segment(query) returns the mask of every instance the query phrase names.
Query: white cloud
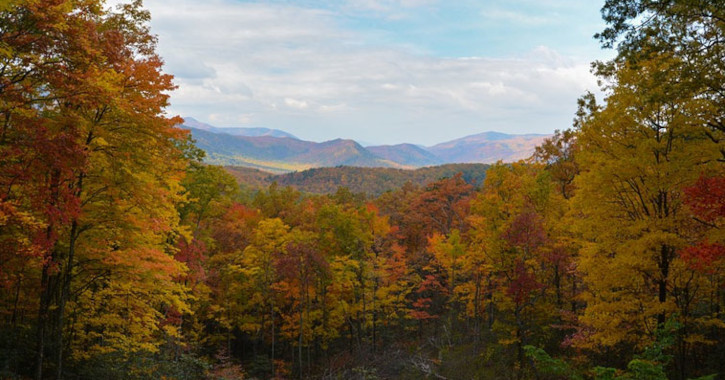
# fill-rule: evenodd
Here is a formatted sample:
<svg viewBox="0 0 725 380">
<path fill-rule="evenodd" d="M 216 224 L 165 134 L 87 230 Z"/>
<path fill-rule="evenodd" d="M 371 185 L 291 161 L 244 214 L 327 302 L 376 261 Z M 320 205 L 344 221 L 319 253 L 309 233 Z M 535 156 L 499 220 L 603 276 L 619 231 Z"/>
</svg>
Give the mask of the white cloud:
<svg viewBox="0 0 725 380">
<path fill-rule="evenodd" d="M 542 46 L 523 56 L 506 59 L 476 58 L 442 58 L 417 54 L 397 47 L 371 44 L 361 34 L 341 28 L 334 12 L 276 4 L 245 3 L 228 0 L 146 0 L 152 14 L 152 30 L 159 35 L 159 52 L 167 61 L 166 70 L 175 75 L 179 89 L 172 94 L 172 112 L 221 125 L 252 125 L 282 129 L 304 138 L 318 140 L 345 137 L 384 143 L 408 142 L 429 144 L 487 130 L 518 132 L 551 132 L 554 128 L 567 128 L 574 113 L 576 98 L 585 91 L 596 89 L 596 81 L 589 72 L 588 62 L 574 61 Z M 349 0 L 368 9 L 430 5 L 434 0 Z"/>
<path fill-rule="evenodd" d="M 296 109 L 303 110 L 309 108 L 309 106 L 308 102 L 294 99 L 290 98 L 285 98 L 284 102 L 288 107 Z"/>
</svg>

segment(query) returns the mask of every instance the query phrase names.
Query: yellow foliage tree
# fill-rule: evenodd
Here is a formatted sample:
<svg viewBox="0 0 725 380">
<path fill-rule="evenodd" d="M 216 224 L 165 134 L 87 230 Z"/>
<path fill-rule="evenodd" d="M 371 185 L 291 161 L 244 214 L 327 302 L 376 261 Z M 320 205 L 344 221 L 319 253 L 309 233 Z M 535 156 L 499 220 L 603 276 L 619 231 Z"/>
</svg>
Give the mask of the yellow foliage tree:
<svg viewBox="0 0 725 380">
<path fill-rule="evenodd" d="M 586 302 L 586 309 L 580 319 L 585 327 L 579 336 L 581 345 L 588 347 L 612 347 L 625 343 L 641 346 L 652 339 L 655 331 L 669 316 L 677 314 L 684 323 L 692 340 L 693 307 L 708 290 L 701 276 L 687 268 L 677 254 L 687 244 L 686 237 L 693 221 L 683 204 L 683 188 L 694 183 L 701 173 L 711 173 L 718 168 L 719 147 L 711 140 L 706 118 L 713 113 L 713 104 L 704 98 L 696 97 L 668 77 L 683 63 L 667 53 L 637 61 L 619 62 L 609 74 L 611 84 L 605 107 L 599 107 L 591 102 L 579 128 L 577 161 L 582 172 L 575 182 L 578 191 L 573 199 L 576 222 L 573 227 L 583 238 L 579 264 L 586 287 L 581 299 Z"/>
</svg>

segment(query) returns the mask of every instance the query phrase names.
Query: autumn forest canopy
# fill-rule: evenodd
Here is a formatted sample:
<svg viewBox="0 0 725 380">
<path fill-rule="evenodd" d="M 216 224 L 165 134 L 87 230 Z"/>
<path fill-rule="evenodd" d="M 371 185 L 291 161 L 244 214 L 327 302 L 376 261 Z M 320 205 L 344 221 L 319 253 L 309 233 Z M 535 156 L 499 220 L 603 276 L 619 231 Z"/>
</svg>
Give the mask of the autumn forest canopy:
<svg viewBox="0 0 725 380">
<path fill-rule="evenodd" d="M 607 27 L 596 36 L 604 47 L 617 51 L 614 60 L 592 63 L 605 95 L 581 94 L 572 126 L 563 125 L 526 160 L 483 167 L 486 176 L 429 170 L 400 182 L 394 171 L 346 169 L 347 182 L 366 174 L 390 181 L 374 189 L 337 187 L 328 171 L 318 171 L 308 193 L 274 182 L 254 191 L 223 167 L 208 165 L 178 118 L 166 115 L 174 77 L 163 71 L 148 13 L 139 0 L 112 9 L 99 0 L 1 0 L 0 5 L 0 378 L 17 379 L 632 379 L 719 379 L 725 371 L 725 0 L 605 0 L 601 13 Z"/>
</svg>

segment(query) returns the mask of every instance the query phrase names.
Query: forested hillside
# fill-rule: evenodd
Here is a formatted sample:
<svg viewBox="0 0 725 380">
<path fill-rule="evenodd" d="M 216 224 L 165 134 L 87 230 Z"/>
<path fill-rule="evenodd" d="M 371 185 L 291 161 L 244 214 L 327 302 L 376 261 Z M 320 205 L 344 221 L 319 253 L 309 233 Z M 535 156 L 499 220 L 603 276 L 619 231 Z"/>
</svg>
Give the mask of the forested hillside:
<svg viewBox="0 0 725 380">
<path fill-rule="evenodd" d="M 446 166 L 411 172 L 343 168 L 294 173 L 250 195 L 224 167 L 203 164 L 203 153 L 178 126 L 180 119 L 165 117 L 173 82 L 163 70 L 148 24 L 150 15 L 135 2 L 107 12 L 99 1 L 13 0 L 0 3 L 0 379 L 718 379 L 725 373 L 725 3 L 720 0 L 606 0 L 602 13 L 608 26 L 599 36 L 603 45 L 617 48 L 616 59 L 594 65 L 606 98 L 583 94 L 572 127 L 542 142 L 529 160 L 485 166 Z M 360 197 L 344 187 L 330 194 L 316 194 L 339 184 L 352 188 L 369 174 L 382 187 L 364 190 L 378 196 Z M 285 186 L 287 180 L 307 186 L 306 177 L 319 184 L 304 192 Z M 248 183 L 267 184 L 257 172 Z"/>
<path fill-rule="evenodd" d="M 337 192 L 341 187 L 355 193 L 378 196 L 385 192 L 401 188 L 408 183 L 415 186 L 423 187 L 440 179 L 452 177 L 460 173 L 465 182 L 475 187 L 479 187 L 483 182 L 488 165 L 480 164 L 449 164 L 438 166 L 409 170 L 386 168 L 341 167 L 308 169 L 304 171 L 276 175 L 249 168 L 228 166 L 224 168 L 234 176 L 241 186 L 250 191 L 261 190 L 274 183 L 283 186 L 289 186 L 302 192 L 318 194 L 329 194 Z"/>
</svg>

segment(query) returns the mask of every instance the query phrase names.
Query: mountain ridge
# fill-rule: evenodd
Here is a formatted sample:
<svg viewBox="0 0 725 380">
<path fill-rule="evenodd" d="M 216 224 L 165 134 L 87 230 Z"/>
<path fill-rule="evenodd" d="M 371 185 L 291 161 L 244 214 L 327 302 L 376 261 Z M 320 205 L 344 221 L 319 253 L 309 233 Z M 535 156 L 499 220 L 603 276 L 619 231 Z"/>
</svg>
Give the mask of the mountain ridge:
<svg viewBox="0 0 725 380">
<path fill-rule="evenodd" d="M 206 161 L 212 164 L 242 166 L 277 174 L 326 167 L 346 166 L 412 169 L 446 164 L 469 163 L 491 164 L 498 161 L 511 162 L 529 157 L 533 152 L 535 147 L 552 135 L 536 134 L 527 134 L 517 135 L 490 131 L 466 136 L 427 147 L 407 143 L 391 145 L 376 145 L 364 147 L 354 140 L 339 138 L 322 142 L 315 142 L 302 140 L 284 131 L 265 128 L 221 128 L 200 122 L 188 116 L 180 127 L 189 130 L 198 147 L 207 153 Z"/>
</svg>

